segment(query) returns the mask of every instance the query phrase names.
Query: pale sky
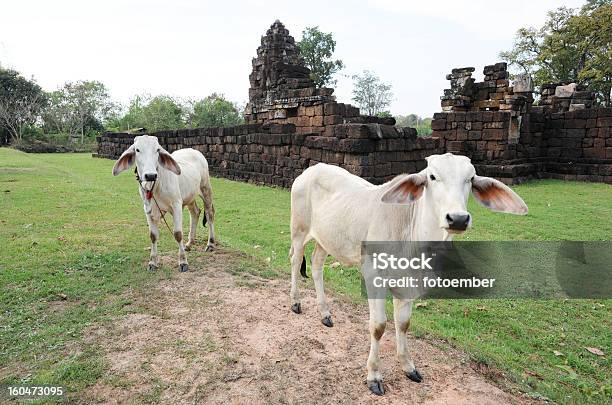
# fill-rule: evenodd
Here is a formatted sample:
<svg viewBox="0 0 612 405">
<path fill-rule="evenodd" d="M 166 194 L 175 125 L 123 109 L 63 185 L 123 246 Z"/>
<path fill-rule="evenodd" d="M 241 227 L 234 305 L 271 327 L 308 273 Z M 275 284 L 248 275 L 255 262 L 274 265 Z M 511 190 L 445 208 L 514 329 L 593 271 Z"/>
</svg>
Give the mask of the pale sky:
<svg viewBox="0 0 612 405">
<path fill-rule="evenodd" d="M 186 98 L 201 98 L 213 92 L 224 93 L 230 100 L 245 104 L 248 98 L 248 76 L 261 36 L 276 19 L 280 19 L 298 41 L 305 27 L 318 25 L 322 31 L 333 33 L 337 43 L 335 55 L 345 63 L 335 94 L 340 102 L 351 102 L 352 81 L 349 77 L 366 69 L 374 71 L 384 81 L 392 85 L 394 96 L 390 109 L 394 115 L 418 114 L 427 117 L 440 110 L 440 95 L 448 83 L 444 77 L 454 67 L 475 66 L 477 79 L 481 79 L 484 65 L 497 62 L 499 51 L 511 48 L 516 30 L 523 26 L 542 25 L 548 11 L 559 6 L 580 7 L 584 0 L 517 0 L 498 2 L 481 0 L 461 1 L 431 0 L 409 1 L 386 0 L 306 1 L 200 1 L 114 0 L 98 1 L 68 0 L 36 1 L 26 0 L 14 1 L 4 0 L 0 8 L 0 65 L 18 70 L 27 77 L 33 76 L 45 90 L 54 90 L 66 81 L 97 80 L 105 83 L 115 100 L 125 103 L 136 93 L 165 94 Z"/>
</svg>

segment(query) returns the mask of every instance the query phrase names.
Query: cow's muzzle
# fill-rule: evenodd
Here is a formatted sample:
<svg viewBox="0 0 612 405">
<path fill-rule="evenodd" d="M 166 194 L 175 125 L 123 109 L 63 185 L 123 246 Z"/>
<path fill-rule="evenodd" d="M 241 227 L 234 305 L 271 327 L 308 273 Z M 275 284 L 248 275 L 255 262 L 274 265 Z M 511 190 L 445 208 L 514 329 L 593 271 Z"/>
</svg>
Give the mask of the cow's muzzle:
<svg viewBox="0 0 612 405">
<path fill-rule="evenodd" d="M 465 231 L 468 227 L 470 223 L 470 217 L 469 213 L 448 213 L 446 216 L 446 221 L 448 226 L 447 230 L 458 231 Z"/>
<path fill-rule="evenodd" d="M 156 181 L 157 177 L 157 174 L 155 173 L 146 173 L 144 176 L 145 181 Z"/>
</svg>

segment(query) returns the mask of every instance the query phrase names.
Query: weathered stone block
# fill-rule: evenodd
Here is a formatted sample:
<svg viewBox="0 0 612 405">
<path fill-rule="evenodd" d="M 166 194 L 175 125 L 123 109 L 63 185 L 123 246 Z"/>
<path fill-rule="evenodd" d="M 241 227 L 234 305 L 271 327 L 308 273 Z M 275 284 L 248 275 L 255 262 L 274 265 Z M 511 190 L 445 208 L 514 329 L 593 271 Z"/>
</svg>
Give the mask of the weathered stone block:
<svg viewBox="0 0 612 405">
<path fill-rule="evenodd" d="M 486 128 L 481 132 L 483 132 L 482 137 L 483 140 L 502 140 L 506 138 L 507 137 L 507 133 L 508 132 L 503 129 L 496 129 Z"/>
<path fill-rule="evenodd" d="M 325 115 L 323 119 L 323 123 L 326 127 L 327 126 L 335 125 L 343 123 L 343 117 L 339 115 Z"/>
<path fill-rule="evenodd" d="M 597 119 L 597 127 L 601 128 L 606 127 L 612 127 L 612 116 L 610 117 L 601 117 Z"/>
<path fill-rule="evenodd" d="M 459 129 L 457 131 L 457 141 L 464 141 L 468 139 L 468 132 L 467 130 Z"/>
<path fill-rule="evenodd" d="M 513 91 L 516 93 L 531 93 L 534 89 L 534 85 L 532 77 L 528 74 L 520 74 L 514 77 L 513 85 Z"/>
<path fill-rule="evenodd" d="M 447 142 L 447 150 L 450 152 L 459 152 L 463 150 L 463 142 L 461 141 L 451 141 Z"/>
<path fill-rule="evenodd" d="M 315 116 L 311 117 L 310 124 L 310 126 L 317 127 L 323 126 L 323 116 L 319 115 L 320 116 Z"/>
<path fill-rule="evenodd" d="M 304 115 L 298 117 L 295 125 L 299 127 L 303 127 L 310 126 L 310 117 L 306 115 Z"/>
<path fill-rule="evenodd" d="M 349 105 L 345 105 L 346 112 L 345 113 L 347 117 L 355 117 L 359 116 L 359 108 Z"/>
<path fill-rule="evenodd" d="M 364 138 L 369 138 L 370 134 L 370 132 L 368 126 L 364 124 L 345 124 L 348 128 L 348 130 L 347 137 L 351 138 L 355 138 L 359 139 Z"/>
<path fill-rule="evenodd" d="M 506 121 L 496 121 L 492 122 L 488 122 L 483 124 L 483 127 L 486 129 L 500 129 L 507 128 L 508 126 L 508 122 Z"/>
<path fill-rule="evenodd" d="M 446 131 L 441 131 L 440 134 L 445 140 L 456 140 L 457 138 L 457 130 L 448 130 Z"/>
<path fill-rule="evenodd" d="M 435 119 L 431 122 L 431 126 L 432 130 L 444 130 L 446 127 L 447 122 L 446 119 Z"/>
<path fill-rule="evenodd" d="M 599 108 L 596 110 L 598 118 L 599 117 L 612 117 L 612 107 L 607 107 L 605 108 Z"/>
<path fill-rule="evenodd" d="M 571 84 L 564 86 L 557 86 L 554 93 L 555 97 L 564 98 L 571 98 L 574 93 L 576 89 L 576 83 L 571 83 Z"/>
<path fill-rule="evenodd" d="M 469 131 L 468 136 L 468 140 L 473 141 L 477 141 L 482 139 L 482 132 L 480 131 Z"/>
<path fill-rule="evenodd" d="M 570 119 L 565 121 L 565 128 L 585 128 L 586 126 L 586 120 L 582 119 Z"/>
<path fill-rule="evenodd" d="M 375 151 L 377 148 L 377 142 L 373 140 L 367 139 L 355 139 L 347 138 L 339 141 L 338 146 L 338 150 L 342 152 L 357 153 L 367 153 Z"/>
</svg>

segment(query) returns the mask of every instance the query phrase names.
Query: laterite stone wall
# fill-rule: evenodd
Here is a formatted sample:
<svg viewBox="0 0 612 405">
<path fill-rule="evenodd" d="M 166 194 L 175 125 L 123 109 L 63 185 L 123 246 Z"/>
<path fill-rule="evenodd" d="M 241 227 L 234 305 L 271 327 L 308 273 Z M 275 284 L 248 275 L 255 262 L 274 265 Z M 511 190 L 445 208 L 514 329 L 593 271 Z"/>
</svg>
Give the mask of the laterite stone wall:
<svg viewBox="0 0 612 405">
<path fill-rule="evenodd" d="M 440 147 L 447 151 L 469 156 L 480 174 L 496 177 L 507 183 L 512 184 L 535 178 L 548 178 L 612 183 L 612 108 L 594 108 L 554 113 L 538 107 L 532 107 L 529 113 L 520 116 L 520 120 L 512 116 L 510 112 L 500 111 L 485 111 L 438 113 L 434 115 L 432 136 L 440 138 Z"/>
<path fill-rule="evenodd" d="M 298 134 L 294 124 L 255 124 L 224 128 L 204 128 L 188 130 L 162 131 L 150 134 L 157 137 L 161 145 L 170 152 L 189 147 L 199 150 L 207 157 L 212 174 L 230 179 L 289 188 L 295 178 L 306 168 L 320 162 L 337 165 L 376 184 L 389 180 L 399 173 L 411 173 L 425 168 L 425 156 L 441 152 L 438 139 L 429 137 L 417 137 L 414 128 L 399 129 L 394 126 L 368 123 L 349 123 L 334 126 L 329 135 L 309 134 Z M 99 137 L 98 157 L 117 159 L 132 143 L 136 134 L 116 133 L 107 133 Z"/>
</svg>

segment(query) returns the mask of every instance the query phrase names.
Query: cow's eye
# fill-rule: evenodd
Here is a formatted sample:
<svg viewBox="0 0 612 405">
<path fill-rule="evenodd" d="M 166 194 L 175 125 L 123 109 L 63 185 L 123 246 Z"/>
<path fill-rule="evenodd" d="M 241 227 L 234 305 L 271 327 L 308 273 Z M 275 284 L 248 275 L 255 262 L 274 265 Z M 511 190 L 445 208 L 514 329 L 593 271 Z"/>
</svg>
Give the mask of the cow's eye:
<svg viewBox="0 0 612 405">
<path fill-rule="evenodd" d="M 435 181 L 436 179 L 436 178 L 433 174 L 429 174 L 431 175 L 429 176 L 432 181 Z"/>
<path fill-rule="evenodd" d="M 157 150 L 157 153 L 161 152 L 160 151 L 159 147 Z"/>
<path fill-rule="evenodd" d="M 136 152 L 140 152 L 140 150 L 138 149 L 136 149 Z"/>
</svg>

